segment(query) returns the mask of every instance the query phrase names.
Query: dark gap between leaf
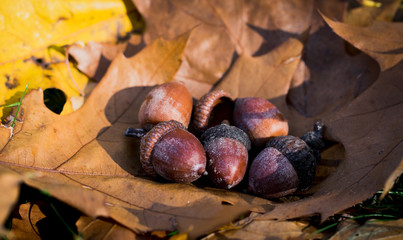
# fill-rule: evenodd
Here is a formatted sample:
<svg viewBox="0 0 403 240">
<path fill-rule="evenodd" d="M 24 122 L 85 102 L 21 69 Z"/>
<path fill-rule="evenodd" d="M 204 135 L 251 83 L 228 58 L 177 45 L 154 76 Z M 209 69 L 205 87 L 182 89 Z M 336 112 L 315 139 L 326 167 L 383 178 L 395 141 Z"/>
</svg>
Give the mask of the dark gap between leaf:
<svg viewBox="0 0 403 240">
<path fill-rule="evenodd" d="M 43 94 L 44 96 L 44 102 L 47 108 L 54 112 L 55 113 L 60 114 L 62 111 L 65 104 L 67 100 L 67 98 L 63 91 L 59 90 L 61 89 L 53 88 L 47 88 L 49 89 L 45 89 Z"/>
</svg>

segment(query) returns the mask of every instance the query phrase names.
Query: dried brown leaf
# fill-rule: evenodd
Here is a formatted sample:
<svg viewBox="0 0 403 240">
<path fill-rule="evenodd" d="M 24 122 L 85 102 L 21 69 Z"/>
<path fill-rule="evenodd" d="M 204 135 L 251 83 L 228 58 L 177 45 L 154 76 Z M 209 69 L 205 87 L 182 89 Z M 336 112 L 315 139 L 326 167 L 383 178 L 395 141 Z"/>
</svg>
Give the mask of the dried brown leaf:
<svg viewBox="0 0 403 240">
<path fill-rule="evenodd" d="M 3 196 L 0 200 L 0 223 L 5 223 L 9 215 L 11 210 L 18 198 L 19 190 L 19 186 L 22 181 L 23 177 L 15 175 L 12 171 L 5 169 L 0 168 L 0 191 Z M 4 235 L 8 232 L 3 228 L 4 224 L 0 224 L 0 235 Z"/>
<path fill-rule="evenodd" d="M 359 26 L 363 27 L 371 25 L 375 20 L 387 21 L 392 22 L 394 16 L 399 7 L 401 0 L 385 0 L 381 2 L 381 6 L 377 7 L 366 6 L 362 6 L 352 9 L 346 13 L 343 22 L 350 25 Z"/>
<path fill-rule="evenodd" d="M 380 239 L 389 239 L 387 240 L 401 239 L 403 236 L 403 221 L 401 218 L 400 220 L 388 221 L 384 221 L 368 220 L 365 224 L 361 226 L 357 224 L 350 224 L 340 229 L 335 235 L 330 238 L 330 240 L 353 239 L 366 239 L 370 240 L 375 239 L 379 240 Z"/>
<path fill-rule="evenodd" d="M 144 43 L 142 37 L 135 35 L 131 35 L 129 40 L 126 42 L 116 44 L 104 43 L 100 43 L 91 41 L 87 43 L 87 45 L 83 47 L 77 44 L 70 46 L 69 50 L 69 54 L 74 57 L 77 62 L 77 68 L 91 78 L 98 82 L 103 78 L 112 61 L 116 56 L 120 54 L 124 54 L 128 58 L 134 55 L 144 48 Z"/>
<path fill-rule="evenodd" d="M 376 82 L 366 91 L 350 104 L 339 111 L 324 118 L 326 128 L 325 137 L 341 143 L 345 150 L 345 158 L 331 175 L 311 189 L 312 196 L 299 201 L 277 205 L 274 210 L 264 215 L 259 219 L 288 219 L 303 216 L 307 216 L 319 213 L 323 220 L 336 213 L 366 199 L 382 188 L 389 177 L 400 164 L 403 151 L 403 126 L 402 122 L 403 116 L 402 97 L 403 82 L 399 80 L 403 77 L 403 61 L 399 64 L 382 73 Z"/>
<path fill-rule="evenodd" d="M 290 39 L 274 50 L 269 53 L 259 57 L 252 57 L 245 55 L 241 55 L 237 60 L 225 78 L 217 86 L 218 89 L 222 89 L 230 93 L 232 97 L 237 98 L 247 97 L 251 96 L 269 98 L 275 98 L 286 94 L 288 91 L 291 79 L 298 64 L 300 59 L 303 46 L 297 39 Z"/>
<path fill-rule="evenodd" d="M 303 63 L 297 69 L 292 81 L 292 86 L 287 95 L 287 102 L 300 114 L 306 117 L 313 118 L 319 118 L 327 114 L 334 112 L 352 101 L 376 81 L 379 74 L 379 68 L 377 62 L 365 54 L 359 54 L 352 56 L 347 53 L 344 40 L 340 38 L 327 26 L 322 26 L 315 32 L 310 34 L 306 42 L 302 58 Z M 302 132 L 297 133 L 302 135 Z"/>
<path fill-rule="evenodd" d="M 303 222 L 291 221 L 274 221 L 269 220 L 265 221 L 254 221 L 241 228 L 237 229 L 225 229 L 219 232 L 212 234 L 205 238 L 205 240 L 224 239 L 249 239 L 253 240 L 276 239 L 303 239 L 306 234 L 303 230 L 308 224 Z"/>
<path fill-rule="evenodd" d="M 145 34 L 146 43 L 159 36 L 169 39 L 185 31 L 194 28 L 184 53 L 183 63 L 175 78 L 185 82 L 197 99 L 212 87 L 224 74 L 228 69 L 235 56 L 234 49 L 240 56 L 264 55 L 291 37 L 296 37 L 310 27 L 315 8 L 314 1 L 308 1 L 302 2 L 297 0 L 287 1 L 273 1 L 269 3 L 265 1 L 215 1 L 211 0 L 197 1 L 153 1 L 148 4 L 147 2 L 134 0 L 137 7 L 147 21 L 147 28 Z M 291 24 L 296 21 L 299 24 Z M 326 2 L 323 6 L 329 5 Z"/>
<path fill-rule="evenodd" d="M 337 34 L 357 48 L 376 59 L 380 65 L 382 71 L 386 70 L 398 64 L 403 59 L 403 55 L 402 51 L 403 47 L 403 23 L 399 22 L 393 22 L 375 21 L 372 25 L 365 27 L 359 27 L 331 20 L 324 15 L 322 15 L 325 20 L 333 30 Z"/>
<path fill-rule="evenodd" d="M 16 215 L 19 214 L 13 218 L 11 231 L 8 236 L 11 239 L 41 239 L 38 229 L 36 225 L 40 220 L 46 217 L 40 209 L 37 204 L 25 203 L 18 206 L 17 210 Z"/>
<path fill-rule="evenodd" d="M 32 175 L 24 182 L 30 186 L 47 191 L 54 197 L 92 217 L 104 217 L 113 219 L 122 225 L 136 232 L 145 232 L 155 230 L 172 231 L 176 229 L 188 233 L 193 238 L 210 231 L 217 226 L 233 220 L 254 206 L 255 197 L 233 192 L 218 192 L 211 190 L 204 190 L 191 185 L 163 183 L 142 178 L 143 174 L 139 160 L 139 140 L 125 137 L 124 132 L 126 128 L 139 126 L 137 115 L 139 108 L 147 93 L 151 88 L 146 86 L 171 81 L 180 64 L 180 57 L 188 39 L 189 33 L 173 41 L 157 40 L 130 59 L 121 54 L 115 57 L 103 79 L 93 91 L 85 104 L 78 111 L 66 116 L 60 116 L 51 112 L 44 106 L 42 91 L 31 91 L 24 99 L 23 105 L 24 113 L 19 130 L 0 152 L 0 168 L 10 169 L 19 175 Z M 268 203 L 257 199 L 262 204 Z"/>
<path fill-rule="evenodd" d="M 134 232 L 126 228 L 125 228 L 118 224 L 113 222 L 109 222 L 99 219 L 94 219 L 90 217 L 83 216 L 76 222 L 77 229 L 81 236 L 85 239 L 106 239 L 110 240 L 117 239 L 115 240 L 122 239 L 132 240 L 137 239 L 141 239 L 136 236 Z"/>
</svg>

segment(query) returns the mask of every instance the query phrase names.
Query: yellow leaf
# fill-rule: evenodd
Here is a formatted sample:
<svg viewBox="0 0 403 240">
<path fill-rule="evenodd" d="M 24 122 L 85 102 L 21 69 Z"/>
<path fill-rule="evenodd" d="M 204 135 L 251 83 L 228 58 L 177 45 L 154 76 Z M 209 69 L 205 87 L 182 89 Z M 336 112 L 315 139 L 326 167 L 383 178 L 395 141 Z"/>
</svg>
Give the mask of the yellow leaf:
<svg viewBox="0 0 403 240">
<path fill-rule="evenodd" d="M 128 3 L 121 0 L 66 0 L 62 1 L 12 0 L 3 0 L 0 9 L 0 84 L 0 106 L 16 102 L 21 96 L 26 84 L 30 83 L 30 90 L 40 87 L 44 89 L 54 87 L 63 91 L 68 99 L 62 114 L 74 111 L 69 99 L 74 96 L 80 96 L 89 79 L 70 64 L 71 71 L 76 84 L 72 80 L 67 68 L 63 46 L 72 44 L 78 41 L 85 42 L 91 41 L 114 42 L 118 40 L 119 36 L 123 36 L 133 29 L 142 27 L 141 21 L 133 21 L 138 15 L 133 4 Z M 1 109 L 0 117 L 7 117 L 9 109 Z"/>
</svg>

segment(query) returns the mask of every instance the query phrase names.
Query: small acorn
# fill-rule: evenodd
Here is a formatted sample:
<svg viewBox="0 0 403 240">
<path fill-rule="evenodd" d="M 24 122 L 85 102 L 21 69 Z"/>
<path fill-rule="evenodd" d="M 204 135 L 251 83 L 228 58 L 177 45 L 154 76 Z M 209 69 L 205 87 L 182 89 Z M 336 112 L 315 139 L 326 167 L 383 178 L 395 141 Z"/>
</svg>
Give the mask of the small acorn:
<svg viewBox="0 0 403 240">
<path fill-rule="evenodd" d="M 277 108 L 277 107 L 267 100 L 263 98 L 254 97 L 240 98 L 236 99 L 233 114 L 234 125 L 246 132 L 250 138 L 253 145 L 257 147 L 263 147 L 269 138 L 277 136 L 287 135 L 289 130 L 288 123 L 284 116 Z"/>
<path fill-rule="evenodd" d="M 230 126 L 227 124 L 220 124 L 206 130 L 201 136 L 201 141 L 206 152 L 207 162 L 207 170 L 209 178 L 219 187 L 229 189 L 241 182 L 244 177 L 247 168 L 248 160 L 248 152 L 251 147 L 251 143 L 246 133 L 234 126 Z"/>
<path fill-rule="evenodd" d="M 194 130 L 198 133 L 202 133 L 207 129 L 213 126 L 221 124 L 225 120 L 232 123 L 233 101 L 229 93 L 228 93 L 223 90 L 214 90 L 209 92 L 200 98 L 195 105 L 194 110 L 192 122 L 192 126 Z"/>
<path fill-rule="evenodd" d="M 193 182 L 206 173 L 206 156 L 201 142 L 192 134 L 186 130 L 182 123 L 174 120 L 158 123 L 147 133 L 142 129 L 127 128 L 125 135 L 128 136 L 141 137 L 140 148 L 140 161 L 145 172 L 150 175 L 155 177 L 159 175 L 166 179 L 174 182 L 185 183 Z"/>
<path fill-rule="evenodd" d="M 185 86 L 180 82 L 168 82 L 155 87 L 149 92 L 141 105 L 138 113 L 138 117 L 141 127 L 147 130 L 151 129 L 152 127 L 160 122 L 175 120 L 182 123 L 187 128 L 189 124 L 192 112 L 193 104 L 192 96 Z"/>
<path fill-rule="evenodd" d="M 314 131 L 304 135 L 302 138 L 307 139 L 307 143 L 300 138 L 289 135 L 285 136 L 272 137 L 267 143 L 265 148 L 259 153 L 253 161 L 249 170 L 248 189 L 255 194 L 267 198 L 277 198 L 282 197 L 297 191 L 305 190 L 310 187 L 314 178 L 317 164 L 320 159 L 320 155 L 319 151 L 323 144 L 322 138 L 323 128 L 323 124 L 319 122 L 315 123 Z"/>
</svg>

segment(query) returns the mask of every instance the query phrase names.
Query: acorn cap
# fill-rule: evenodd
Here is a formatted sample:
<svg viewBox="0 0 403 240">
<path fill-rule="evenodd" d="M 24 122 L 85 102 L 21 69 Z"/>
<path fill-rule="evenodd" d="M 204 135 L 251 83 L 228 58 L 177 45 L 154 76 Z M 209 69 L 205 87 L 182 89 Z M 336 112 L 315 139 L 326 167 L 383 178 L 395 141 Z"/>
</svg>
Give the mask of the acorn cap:
<svg viewBox="0 0 403 240">
<path fill-rule="evenodd" d="M 211 113 L 213 109 L 221 98 L 226 98 L 231 100 L 232 101 L 230 94 L 226 92 L 223 90 L 214 90 L 210 92 L 201 97 L 197 102 L 194 108 L 194 111 L 193 126 L 196 130 L 201 131 L 205 130 L 208 126 Z"/>
<path fill-rule="evenodd" d="M 242 143 L 248 151 L 251 149 L 251 142 L 247 134 L 242 130 L 234 126 L 231 126 L 227 124 L 223 123 L 219 125 L 217 125 L 208 129 L 201 135 L 200 139 L 203 145 L 212 140 L 215 139 L 224 137 L 225 138 L 230 138 L 238 141 Z"/>
<path fill-rule="evenodd" d="M 303 190 L 307 188 L 312 184 L 315 174 L 317 161 L 313 150 L 307 145 L 305 141 L 295 136 L 288 135 L 286 136 L 280 136 L 272 138 L 266 143 L 266 148 L 271 147 L 275 148 L 285 156 L 290 162 L 293 166 L 298 175 L 299 181 L 299 185 L 298 190 Z"/>
<path fill-rule="evenodd" d="M 153 127 L 150 131 L 141 138 L 140 149 L 140 161 L 144 170 L 150 175 L 155 177 L 158 175 L 155 171 L 153 165 L 150 160 L 151 153 L 155 145 L 160 139 L 163 136 L 167 133 L 173 130 L 178 128 L 186 130 L 185 126 L 181 123 L 175 120 L 168 121 L 159 123 Z"/>
<path fill-rule="evenodd" d="M 314 130 L 309 132 L 308 132 L 301 137 L 302 140 L 306 142 L 309 147 L 313 150 L 316 158 L 316 161 L 319 162 L 321 158 L 320 153 L 320 149 L 324 148 L 325 144 L 322 137 L 323 135 L 324 125 L 322 122 L 318 121 L 314 123 Z"/>
</svg>

